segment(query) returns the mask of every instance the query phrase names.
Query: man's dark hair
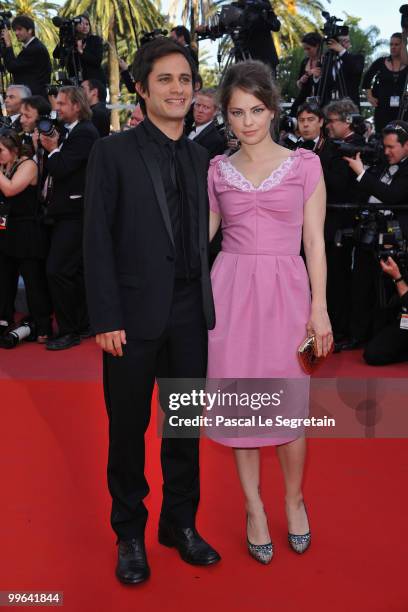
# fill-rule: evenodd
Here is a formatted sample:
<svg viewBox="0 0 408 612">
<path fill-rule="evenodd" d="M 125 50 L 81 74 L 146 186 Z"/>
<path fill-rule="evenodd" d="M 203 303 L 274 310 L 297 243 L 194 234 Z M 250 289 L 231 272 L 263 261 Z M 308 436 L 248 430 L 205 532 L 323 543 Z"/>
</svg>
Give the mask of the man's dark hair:
<svg viewBox="0 0 408 612">
<path fill-rule="evenodd" d="M 299 117 L 301 113 L 305 112 L 316 115 L 319 119 L 324 119 L 324 115 L 323 111 L 317 104 L 313 103 L 305 102 L 305 103 L 298 107 L 297 113 L 297 117 Z"/>
<path fill-rule="evenodd" d="M 47 100 L 43 96 L 39 95 L 34 95 L 23 99 L 22 102 L 22 106 L 28 106 L 32 108 L 37 110 L 39 116 L 49 115 L 51 111 L 51 106 Z"/>
<path fill-rule="evenodd" d="M 33 31 L 33 35 L 35 35 L 35 25 L 33 20 L 29 17 L 25 15 L 19 15 L 14 18 L 12 22 L 12 28 L 15 32 L 16 27 L 21 27 L 26 29 L 29 30 L 31 29 Z"/>
<path fill-rule="evenodd" d="M 189 53 L 184 48 L 174 41 L 164 37 L 159 37 L 141 47 L 136 54 L 132 66 L 132 72 L 135 82 L 139 83 L 144 92 L 149 93 L 148 84 L 148 78 L 153 69 L 155 62 L 162 58 L 176 53 L 182 55 L 186 60 L 190 67 L 192 75 L 192 83 L 194 87 L 196 76 L 196 67 Z M 143 114 L 146 114 L 146 108 L 145 101 L 138 95 L 138 101 L 140 104 Z"/>
<path fill-rule="evenodd" d="M 313 32 L 305 34 L 301 40 L 301 42 L 308 45 L 309 46 L 313 47 L 317 47 L 321 45 L 323 39 L 321 35 L 317 32 Z"/>
<path fill-rule="evenodd" d="M 98 97 L 99 101 L 103 102 L 107 101 L 106 100 L 107 91 L 105 86 L 100 80 L 91 78 L 92 79 L 85 79 L 87 80 L 89 85 L 89 89 L 92 90 L 96 89 L 98 93 Z"/>
<path fill-rule="evenodd" d="M 183 36 L 186 44 L 189 45 L 191 42 L 191 36 L 189 31 L 185 26 L 181 25 L 172 28 L 171 32 L 175 32 L 176 36 L 178 37 Z"/>
<path fill-rule="evenodd" d="M 382 132 L 382 136 L 384 137 L 391 134 L 395 134 L 399 143 L 403 146 L 408 140 L 408 122 L 401 120 L 395 120 L 386 125 Z"/>
<path fill-rule="evenodd" d="M 402 34 L 401 32 L 397 32 L 393 34 L 392 34 L 390 38 L 390 39 L 395 38 L 400 39 L 398 40 L 402 40 Z"/>
</svg>

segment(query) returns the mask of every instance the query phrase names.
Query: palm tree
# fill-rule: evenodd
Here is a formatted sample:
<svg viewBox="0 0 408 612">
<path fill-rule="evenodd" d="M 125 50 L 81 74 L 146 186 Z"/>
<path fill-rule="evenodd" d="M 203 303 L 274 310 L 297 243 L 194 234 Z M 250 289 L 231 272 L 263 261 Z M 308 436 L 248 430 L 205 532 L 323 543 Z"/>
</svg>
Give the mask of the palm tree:
<svg viewBox="0 0 408 612">
<path fill-rule="evenodd" d="M 117 50 L 117 41 L 121 38 L 134 39 L 134 28 L 138 33 L 142 30 L 150 31 L 163 25 L 163 18 L 158 9 L 152 0 L 67 0 L 62 10 L 62 15 L 69 16 L 81 14 L 86 12 L 97 32 L 108 43 L 108 65 L 110 100 L 113 105 L 118 102 L 119 92 L 119 71 Z M 118 111 L 113 111 L 112 116 L 112 126 L 116 131 L 120 128 Z"/>
<path fill-rule="evenodd" d="M 50 2 L 39 0 L 13 0 L 0 2 L 0 10 L 11 10 L 17 15 L 25 15 L 31 18 L 35 22 L 36 28 L 36 33 L 43 43 L 45 44 L 49 51 L 52 51 L 56 44 L 58 39 L 57 31 L 52 22 L 52 13 L 56 14 L 61 9 L 60 5 Z"/>
</svg>

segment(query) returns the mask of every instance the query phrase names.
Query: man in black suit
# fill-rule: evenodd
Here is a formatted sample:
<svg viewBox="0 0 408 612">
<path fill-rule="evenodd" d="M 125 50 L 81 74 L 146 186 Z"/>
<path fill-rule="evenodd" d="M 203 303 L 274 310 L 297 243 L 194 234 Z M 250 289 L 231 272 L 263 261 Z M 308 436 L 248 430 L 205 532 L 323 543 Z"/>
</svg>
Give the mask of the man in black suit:
<svg viewBox="0 0 408 612">
<path fill-rule="evenodd" d="M 356 209 L 345 205 L 358 204 L 360 197 L 354 174 L 333 142 L 335 140 L 343 143 L 361 146 L 365 144 L 363 136 L 355 132 L 354 128 L 353 115 L 358 114 L 358 109 L 351 99 L 345 99 L 331 102 L 324 110 L 330 140 L 321 155 L 322 165 L 325 169 L 325 178 L 327 186 L 327 199 L 328 205 L 325 226 L 326 249 L 328 270 L 327 281 L 327 297 L 329 314 L 333 329 L 336 343 L 349 337 L 350 331 L 351 291 L 351 278 L 352 256 L 354 244 L 351 238 L 344 235 L 340 246 L 335 241 L 336 233 L 340 230 L 349 230 L 355 226 Z"/>
<path fill-rule="evenodd" d="M 35 25 L 33 20 L 25 15 L 15 17 L 12 23 L 12 27 L 15 33 L 17 40 L 23 44 L 23 48 L 17 57 L 15 57 L 9 32 L 6 28 L 0 33 L 6 45 L 2 49 L 2 53 L 6 69 L 10 72 L 13 78 L 14 84 L 22 84 L 29 87 L 33 95 L 41 95 L 47 98 L 46 88 L 46 84 L 50 83 L 51 75 L 51 63 L 49 54 L 46 48 L 35 35 Z"/>
<path fill-rule="evenodd" d="M 226 141 L 220 133 L 215 124 L 214 120 L 217 110 L 217 106 L 215 98 L 216 94 L 216 89 L 203 89 L 195 95 L 194 110 L 193 109 L 194 119 L 194 126 L 188 135 L 189 139 L 193 140 L 208 150 L 210 158 L 223 153 L 227 147 Z"/>
<path fill-rule="evenodd" d="M 98 130 L 100 136 L 103 137 L 108 136 L 110 132 L 110 112 L 106 106 L 106 88 L 102 82 L 96 79 L 89 79 L 82 82 L 81 86 L 84 90 L 92 112 L 92 122 Z"/>
<path fill-rule="evenodd" d="M 351 43 L 349 35 L 345 35 L 328 41 L 327 45 L 329 49 L 333 54 L 333 70 L 328 75 L 326 94 L 322 102 L 323 105 L 329 103 L 331 99 L 349 97 L 354 103 L 360 110 L 360 84 L 364 68 L 365 59 L 362 54 L 355 54 L 350 52 L 351 47 Z M 342 91 L 342 83 L 345 87 L 345 91 Z"/>
<path fill-rule="evenodd" d="M 170 32 L 169 37 L 177 43 L 181 45 L 186 51 L 190 56 L 194 63 L 197 71 L 199 67 L 199 60 L 198 55 L 194 48 L 191 45 L 191 35 L 189 30 L 183 25 L 180 25 L 173 28 Z"/>
<path fill-rule="evenodd" d="M 400 224 L 404 238 L 408 240 L 408 122 L 397 120 L 385 127 L 382 133 L 386 162 L 370 169 L 365 168 L 358 153 L 356 159 L 347 158 L 350 167 L 357 177 L 356 181 L 360 192 L 361 201 L 370 204 L 374 207 L 381 210 L 388 209 L 392 210 L 395 205 L 399 208 L 394 213 Z M 352 293 L 351 326 L 351 336 L 348 341 L 341 344 L 339 348 L 346 349 L 356 348 L 371 338 L 377 327 L 380 320 L 378 287 L 379 271 L 378 261 L 374 251 L 374 245 L 358 245 L 354 258 Z"/>
<path fill-rule="evenodd" d="M 26 85 L 11 85 L 7 88 L 4 100 L 7 114 L 11 122 L 11 126 L 20 134 L 22 133 L 21 118 L 21 109 L 24 99 L 31 96 L 31 91 Z"/>
<path fill-rule="evenodd" d="M 138 127 L 98 141 L 89 159 L 86 195 L 84 249 L 87 296 L 92 327 L 103 353 L 105 398 L 109 419 L 108 485 L 113 499 L 111 523 L 118 539 L 117 577 L 122 583 L 135 584 L 145 581 L 150 573 L 144 546 L 144 533 L 148 513 L 143 501 L 150 490 L 144 474 L 145 450 L 144 435 L 149 422 L 151 400 L 156 375 L 173 379 L 204 377 L 206 372 L 207 330 L 214 328 L 215 318 L 208 264 L 208 206 L 206 182 L 208 153 L 183 135 L 184 119 L 192 100 L 195 69 L 191 58 L 181 46 L 167 38 L 159 38 L 142 46 L 136 55 L 133 70 L 141 105 L 146 116 Z M 194 526 L 199 499 L 199 437 L 177 438 L 173 436 L 163 435 L 161 449 L 163 480 L 163 498 L 159 528 L 159 543 L 176 548 L 184 561 L 197 565 L 209 565 L 219 560 L 219 555 L 201 537 Z M 164 431 L 169 433 L 169 422 L 166 415 Z M 167 416 L 168 406 L 161 404 Z"/>
<path fill-rule="evenodd" d="M 83 278 L 82 249 L 83 203 L 87 162 L 92 146 L 99 136 L 96 129 L 90 120 L 92 115 L 83 90 L 79 87 L 68 86 L 60 89 L 56 100 L 58 115 L 61 121 L 65 122 L 65 128 L 61 136 L 56 131 L 52 136 L 40 135 L 40 141 L 44 149 L 48 152 L 47 167 L 48 176 L 45 187 L 47 192 L 47 218 L 52 224 L 50 252 L 47 261 L 47 273 L 55 314 L 59 329 L 59 335 L 47 342 L 46 348 L 50 350 L 63 350 L 79 344 L 81 337 L 90 336 Z"/>
</svg>

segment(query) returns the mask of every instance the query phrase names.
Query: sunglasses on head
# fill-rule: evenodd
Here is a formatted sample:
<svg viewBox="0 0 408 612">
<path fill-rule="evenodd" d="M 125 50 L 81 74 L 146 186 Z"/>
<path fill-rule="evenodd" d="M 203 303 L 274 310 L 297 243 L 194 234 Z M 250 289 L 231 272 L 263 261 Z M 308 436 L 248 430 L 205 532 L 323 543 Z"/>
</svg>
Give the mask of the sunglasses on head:
<svg viewBox="0 0 408 612">
<path fill-rule="evenodd" d="M 384 129 L 387 130 L 393 130 L 397 131 L 399 130 L 403 131 L 408 137 L 408 132 L 404 127 L 399 124 L 391 123 L 387 124 Z"/>
</svg>

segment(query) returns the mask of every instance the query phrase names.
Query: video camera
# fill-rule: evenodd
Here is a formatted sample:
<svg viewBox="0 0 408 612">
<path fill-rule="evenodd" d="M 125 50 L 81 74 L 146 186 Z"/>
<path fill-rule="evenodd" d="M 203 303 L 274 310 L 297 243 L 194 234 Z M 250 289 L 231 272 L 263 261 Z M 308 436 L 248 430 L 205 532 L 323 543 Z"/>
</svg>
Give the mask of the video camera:
<svg viewBox="0 0 408 612">
<path fill-rule="evenodd" d="M 324 41 L 327 42 L 332 39 L 337 40 L 342 36 L 346 36 L 349 34 L 349 30 L 348 26 L 341 26 L 337 25 L 337 23 L 345 20 L 330 15 L 327 11 L 322 11 L 322 15 L 325 20 L 324 26 L 321 30 L 324 35 Z"/>
<path fill-rule="evenodd" d="M 265 12 L 265 5 L 257 0 L 237 0 L 239 1 L 224 5 L 219 12 L 214 15 L 204 31 L 200 28 L 195 31 L 200 39 L 210 39 L 214 40 L 227 34 L 236 40 L 244 30 L 248 30 L 249 16 L 254 13 L 259 14 Z"/>
<path fill-rule="evenodd" d="M 67 19 L 57 16 L 52 18 L 53 23 L 59 30 L 60 45 L 65 48 L 69 48 L 74 46 L 76 41 L 78 37 L 76 30 L 76 26 L 81 22 L 81 17 L 76 17 Z"/>
<path fill-rule="evenodd" d="M 153 31 L 147 32 L 143 30 L 141 32 L 142 35 L 140 40 L 140 44 L 143 45 L 157 38 L 161 37 L 165 37 L 168 35 L 168 31 L 164 29 L 155 28 Z"/>
<path fill-rule="evenodd" d="M 371 166 L 381 163 L 384 159 L 384 151 L 382 143 L 380 141 L 372 145 L 355 145 L 347 143 L 342 140 L 332 140 L 331 142 L 335 145 L 336 149 L 341 156 L 355 158 L 358 152 L 361 154 L 361 158 L 364 164 Z"/>
</svg>

